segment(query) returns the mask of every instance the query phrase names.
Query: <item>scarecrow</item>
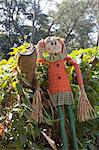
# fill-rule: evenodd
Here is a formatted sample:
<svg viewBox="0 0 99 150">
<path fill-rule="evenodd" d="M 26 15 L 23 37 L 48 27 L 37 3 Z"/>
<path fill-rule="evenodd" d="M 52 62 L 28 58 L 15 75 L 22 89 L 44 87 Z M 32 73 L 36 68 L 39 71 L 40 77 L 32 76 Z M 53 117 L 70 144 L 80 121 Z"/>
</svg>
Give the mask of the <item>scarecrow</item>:
<svg viewBox="0 0 99 150">
<path fill-rule="evenodd" d="M 89 102 L 86 94 L 84 88 L 83 80 L 82 79 L 82 75 L 79 67 L 77 63 L 71 57 L 67 56 L 66 52 L 66 48 L 64 42 L 64 40 L 58 37 L 50 36 L 52 37 L 48 37 L 45 39 L 43 39 L 38 42 L 38 53 L 40 58 L 39 62 L 43 63 L 47 62 L 48 64 L 48 85 L 49 91 L 53 100 L 54 106 L 57 108 L 60 119 L 61 137 L 62 135 L 63 148 L 64 150 L 68 150 L 68 142 L 67 135 L 65 129 L 65 127 L 64 114 L 62 110 L 62 106 L 64 105 L 66 110 L 68 111 L 72 134 L 74 147 L 75 150 L 78 150 L 78 144 L 76 138 L 75 120 L 74 115 L 72 108 L 73 103 L 74 99 L 73 100 L 73 95 L 69 79 L 68 74 L 65 67 L 66 63 L 64 62 L 67 62 L 74 66 L 77 76 L 78 83 L 79 87 L 80 95 L 80 100 L 78 104 L 78 109 L 77 113 L 79 121 L 82 122 L 86 121 L 93 118 L 95 113 L 94 110 L 90 104 L 90 102 Z M 44 53 L 46 52 L 49 54 L 45 57 Z"/>
</svg>

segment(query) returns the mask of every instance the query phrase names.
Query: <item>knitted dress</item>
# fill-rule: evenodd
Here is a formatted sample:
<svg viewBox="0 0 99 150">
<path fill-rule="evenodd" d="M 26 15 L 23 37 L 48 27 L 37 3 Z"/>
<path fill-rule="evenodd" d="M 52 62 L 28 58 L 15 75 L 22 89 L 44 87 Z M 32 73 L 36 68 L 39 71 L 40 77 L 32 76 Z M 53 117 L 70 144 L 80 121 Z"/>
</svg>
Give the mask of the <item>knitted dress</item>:
<svg viewBox="0 0 99 150">
<path fill-rule="evenodd" d="M 54 106 L 61 105 L 72 105 L 74 100 L 73 95 L 71 88 L 70 82 L 68 74 L 66 70 L 65 63 L 66 61 L 73 65 L 75 68 L 75 69 L 77 76 L 79 86 L 82 86 L 83 84 L 83 82 L 81 72 L 77 63 L 73 60 L 72 59 L 71 57 L 65 56 L 62 54 L 58 54 L 55 56 L 56 55 L 51 55 L 47 58 L 41 61 L 41 62 L 45 63 L 43 62 L 48 62 L 49 66 L 48 64 L 48 83 L 49 91 L 52 97 L 54 102 Z"/>
</svg>

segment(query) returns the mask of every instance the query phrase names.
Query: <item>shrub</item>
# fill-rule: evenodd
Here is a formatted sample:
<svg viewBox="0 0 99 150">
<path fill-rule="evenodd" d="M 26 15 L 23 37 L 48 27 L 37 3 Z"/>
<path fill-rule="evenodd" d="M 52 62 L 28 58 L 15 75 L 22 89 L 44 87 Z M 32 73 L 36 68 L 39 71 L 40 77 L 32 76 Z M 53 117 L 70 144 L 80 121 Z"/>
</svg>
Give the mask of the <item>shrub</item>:
<svg viewBox="0 0 99 150">
<path fill-rule="evenodd" d="M 20 81 L 17 70 L 17 66 L 19 54 L 20 52 L 24 52 L 28 50 L 28 43 L 24 43 L 22 46 L 15 48 L 12 49 L 14 50 L 10 53 L 10 57 L 8 61 L 4 59 L 0 62 L 0 104 L 1 102 L 0 111 L 1 114 L 0 119 L 0 134 L 1 138 L 0 145 L 0 149 L 34 149 L 42 149 L 46 147 L 50 147 L 45 143 L 47 142 L 42 142 L 41 130 L 41 126 L 32 120 L 31 115 L 32 110 L 30 99 L 33 94 L 34 91 L 26 87 L 23 87 L 22 83 Z M 69 55 L 78 62 L 82 71 L 85 87 L 88 97 L 92 105 L 96 111 L 97 115 L 99 115 L 99 104 L 98 106 L 99 98 L 99 52 L 98 48 L 94 47 L 95 48 L 89 48 L 85 49 L 75 50 L 70 54 Z M 94 145 L 96 144 L 96 140 L 98 129 L 98 119 L 93 120 L 85 123 L 79 123 L 77 119 L 76 118 L 77 135 L 79 144 L 81 148 L 88 148 L 93 149 Z M 76 79 L 76 76 L 74 72 L 74 68 L 71 66 L 67 66 L 67 69 L 70 74 L 70 78 L 74 95 L 75 97 L 75 105 L 74 110 L 76 116 L 76 105 L 79 98 L 78 99 L 79 95 L 78 87 Z M 38 79 L 41 83 L 42 88 L 46 89 L 47 85 L 47 65 L 42 65 L 38 64 L 37 67 L 38 75 L 39 73 Z M 54 129 L 54 123 L 50 121 L 44 124 L 49 124 L 52 131 L 53 133 Z M 51 113 L 51 111 L 47 110 L 45 111 L 50 114 L 49 115 L 49 120 L 52 118 Z M 23 77 L 20 78 L 24 78 L 24 75 Z"/>
</svg>

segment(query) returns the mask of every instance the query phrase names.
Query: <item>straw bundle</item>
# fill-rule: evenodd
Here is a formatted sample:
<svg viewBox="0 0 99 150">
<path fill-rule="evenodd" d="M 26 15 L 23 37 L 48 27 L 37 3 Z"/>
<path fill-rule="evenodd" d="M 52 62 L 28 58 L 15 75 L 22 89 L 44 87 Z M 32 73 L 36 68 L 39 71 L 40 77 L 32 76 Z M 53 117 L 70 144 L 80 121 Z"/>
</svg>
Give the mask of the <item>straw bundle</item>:
<svg viewBox="0 0 99 150">
<path fill-rule="evenodd" d="M 42 101 L 41 92 L 39 87 L 38 86 L 34 94 L 32 104 L 33 109 L 32 116 L 33 120 L 37 122 L 38 123 L 44 122 L 43 121 L 43 108 Z"/>
<path fill-rule="evenodd" d="M 91 105 L 89 101 L 85 92 L 84 87 L 81 87 L 80 90 L 80 100 L 78 104 L 77 115 L 78 115 L 78 119 L 80 122 L 84 122 L 94 118 L 96 117 L 95 111 Z"/>
</svg>

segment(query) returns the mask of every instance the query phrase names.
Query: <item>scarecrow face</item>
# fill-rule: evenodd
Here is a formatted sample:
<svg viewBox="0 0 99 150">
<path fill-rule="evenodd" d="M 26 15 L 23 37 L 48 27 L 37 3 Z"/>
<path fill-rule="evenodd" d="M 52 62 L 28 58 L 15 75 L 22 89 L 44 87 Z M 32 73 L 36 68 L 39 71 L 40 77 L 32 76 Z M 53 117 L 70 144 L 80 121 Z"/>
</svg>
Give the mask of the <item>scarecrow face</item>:
<svg viewBox="0 0 99 150">
<path fill-rule="evenodd" d="M 42 57 L 42 56 L 44 52 L 48 52 L 50 54 L 64 53 L 64 55 L 66 51 L 66 47 L 63 39 L 58 37 L 52 36 L 50 37 L 48 37 L 44 39 L 42 39 L 38 42 L 37 46 L 38 52 L 38 56 L 41 57 Z"/>
<path fill-rule="evenodd" d="M 47 37 L 45 40 L 45 48 L 48 53 L 58 53 L 62 52 L 62 43 L 59 38 L 55 37 Z"/>
</svg>

